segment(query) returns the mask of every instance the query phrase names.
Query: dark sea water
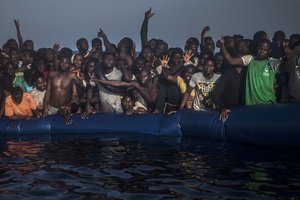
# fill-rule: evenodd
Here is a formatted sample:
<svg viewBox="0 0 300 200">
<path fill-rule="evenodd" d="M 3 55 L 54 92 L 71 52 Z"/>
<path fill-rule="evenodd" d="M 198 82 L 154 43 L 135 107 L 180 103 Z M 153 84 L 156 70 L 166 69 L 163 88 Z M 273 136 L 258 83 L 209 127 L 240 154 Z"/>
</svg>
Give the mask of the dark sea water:
<svg viewBox="0 0 300 200">
<path fill-rule="evenodd" d="M 122 137 L 105 136 L 107 137 L 92 136 L 87 139 L 66 136 L 61 138 L 35 139 L 8 139 L 0 142 L 0 199 L 56 199 L 130 199 L 137 200 L 160 199 L 164 200 L 177 199 L 300 199 L 300 151 L 274 149 L 235 144 L 228 144 L 196 138 Z"/>
</svg>

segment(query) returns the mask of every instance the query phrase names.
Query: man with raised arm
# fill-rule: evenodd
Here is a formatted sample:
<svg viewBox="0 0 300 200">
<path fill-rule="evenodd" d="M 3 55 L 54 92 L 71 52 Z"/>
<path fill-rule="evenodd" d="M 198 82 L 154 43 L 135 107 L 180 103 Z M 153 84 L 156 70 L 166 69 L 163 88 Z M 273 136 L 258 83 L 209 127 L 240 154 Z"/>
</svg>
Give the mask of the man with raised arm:
<svg viewBox="0 0 300 200">
<path fill-rule="evenodd" d="M 245 105 L 253 105 L 274 103 L 276 100 L 274 85 L 275 83 L 275 75 L 279 70 L 280 61 L 276 59 L 268 57 L 271 51 L 271 44 L 269 40 L 265 39 L 261 40 L 258 44 L 257 52 L 257 56 L 255 57 L 251 55 L 246 55 L 239 58 L 233 58 L 228 52 L 225 47 L 225 43 L 223 37 L 221 37 L 220 42 L 220 47 L 223 54 L 225 58 L 231 65 L 242 66 L 247 66 L 248 68 L 246 79 L 245 96 Z M 221 113 L 222 117 L 227 118 L 230 111 L 229 109 L 225 109 L 223 113 Z"/>
</svg>

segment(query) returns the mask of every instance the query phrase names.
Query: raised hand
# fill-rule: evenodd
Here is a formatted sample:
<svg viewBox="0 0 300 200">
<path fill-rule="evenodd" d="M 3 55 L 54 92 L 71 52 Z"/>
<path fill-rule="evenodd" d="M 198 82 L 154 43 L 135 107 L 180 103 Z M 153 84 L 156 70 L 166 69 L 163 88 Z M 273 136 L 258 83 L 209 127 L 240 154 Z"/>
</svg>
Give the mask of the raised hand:
<svg viewBox="0 0 300 200">
<path fill-rule="evenodd" d="M 209 26 L 205 26 L 202 31 L 202 33 L 205 33 L 211 30 Z"/>
<path fill-rule="evenodd" d="M 56 42 L 53 46 L 53 51 L 54 49 L 55 53 L 59 53 L 58 52 L 60 48 L 60 45 L 57 43 Z"/>
<path fill-rule="evenodd" d="M 105 35 L 104 31 L 100 28 L 100 32 L 98 32 L 98 37 L 102 38 L 106 36 Z"/>
<path fill-rule="evenodd" d="M 149 10 L 145 12 L 145 19 L 148 19 L 152 17 L 155 13 L 152 13 L 151 9 L 153 8 L 150 8 Z"/>
<path fill-rule="evenodd" d="M 190 61 L 194 54 L 192 54 L 192 50 L 189 50 L 185 52 L 184 57 L 184 63 L 186 63 Z"/>
<path fill-rule="evenodd" d="M 159 59 L 161 63 L 161 66 L 164 68 L 169 68 L 168 65 L 170 58 L 168 55 L 164 55 L 162 59 Z"/>
<path fill-rule="evenodd" d="M 221 37 L 219 41 L 220 48 L 221 47 L 225 45 L 225 41 L 223 37 L 223 35 L 221 35 Z"/>
<path fill-rule="evenodd" d="M 20 27 L 20 23 L 18 19 L 14 19 L 14 23 L 17 29 L 21 28 Z"/>
</svg>

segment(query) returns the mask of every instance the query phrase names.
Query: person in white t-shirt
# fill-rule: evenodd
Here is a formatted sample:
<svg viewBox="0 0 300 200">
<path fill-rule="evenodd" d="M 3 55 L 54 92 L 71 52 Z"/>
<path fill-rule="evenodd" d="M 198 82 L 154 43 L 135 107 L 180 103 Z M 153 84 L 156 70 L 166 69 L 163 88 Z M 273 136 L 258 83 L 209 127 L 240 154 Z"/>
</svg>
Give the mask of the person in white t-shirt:
<svg viewBox="0 0 300 200">
<path fill-rule="evenodd" d="M 215 65 L 215 60 L 211 57 L 207 57 L 204 62 L 204 65 L 203 72 L 200 72 L 193 74 L 186 91 L 183 97 L 180 108 L 181 109 L 185 107 L 186 103 L 190 96 L 192 90 L 195 89 L 195 97 L 192 108 L 194 110 L 200 111 L 204 111 L 215 110 L 215 106 L 211 98 L 211 95 L 214 88 L 215 88 L 216 82 L 220 76 L 219 74 L 214 73 Z"/>
</svg>

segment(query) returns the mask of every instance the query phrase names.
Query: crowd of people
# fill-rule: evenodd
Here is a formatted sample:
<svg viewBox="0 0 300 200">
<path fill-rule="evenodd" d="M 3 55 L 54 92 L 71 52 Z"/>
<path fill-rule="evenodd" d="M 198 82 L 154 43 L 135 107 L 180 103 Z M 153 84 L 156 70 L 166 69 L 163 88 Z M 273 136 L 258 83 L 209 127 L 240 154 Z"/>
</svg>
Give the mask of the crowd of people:
<svg viewBox="0 0 300 200">
<path fill-rule="evenodd" d="M 226 120 L 232 107 L 240 105 L 255 105 L 262 104 L 300 102 L 300 35 L 296 33 L 287 38 L 283 31 L 275 32 L 271 42 L 266 32 L 262 31 L 256 32 L 252 39 L 246 39 L 242 35 L 222 36 L 216 43 L 208 34 L 210 30 L 209 25 L 203 28 L 199 39 L 192 37 L 187 39 L 183 49 L 179 47 L 169 47 L 167 43 L 160 39 L 148 39 L 148 22 L 154 14 L 150 8 L 145 14 L 140 33 L 142 49 L 140 55 L 136 53 L 134 43 L 131 38 L 125 37 L 116 45 L 110 42 L 104 31 L 100 30 L 96 38 L 91 41 L 91 49 L 86 38 L 77 39 L 76 46 L 78 50 L 75 54 L 69 47 L 60 48 L 59 44 L 54 44 L 52 48 L 42 48 L 35 50 L 33 40 L 23 41 L 19 20 L 14 21 L 18 40 L 10 39 L 2 46 L 0 60 L 0 116 L 5 116 L 12 120 L 40 117 L 58 113 L 63 116 L 67 124 L 72 123 L 72 115 L 79 112 L 84 120 L 91 114 L 112 112 L 129 114 L 158 113 L 170 114 L 184 108 L 200 111 L 220 111 L 220 120 Z M 220 51 L 216 51 L 214 47 L 218 47 Z"/>
</svg>

